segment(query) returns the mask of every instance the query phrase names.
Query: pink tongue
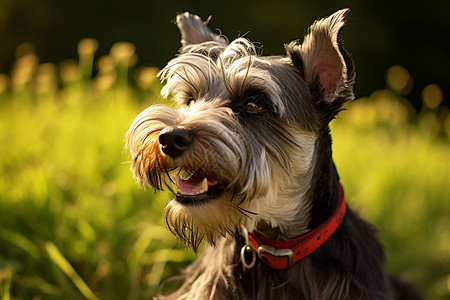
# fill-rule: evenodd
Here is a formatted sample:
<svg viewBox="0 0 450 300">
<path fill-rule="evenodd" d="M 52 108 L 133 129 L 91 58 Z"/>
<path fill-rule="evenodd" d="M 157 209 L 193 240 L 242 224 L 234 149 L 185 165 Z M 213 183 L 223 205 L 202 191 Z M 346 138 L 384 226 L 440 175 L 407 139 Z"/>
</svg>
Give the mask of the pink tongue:
<svg viewBox="0 0 450 300">
<path fill-rule="evenodd" d="M 182 179 L 177 175 L 176 181 L 177 185 L 178 193 L 185 195 L 194 195 L 198 194 L 203 191 L 202 190 L 202 185 L 204 178 L 208 178 L 208 186 L 210 186 L 214 185 L 218 183 L 218 181 L 214 179 L 210 179 L 200 172 L 193 174 L 189 179 L 185 180 Z"/>
<path fill-rule="evenodd" d="M 187 180 L 183 180 L 178 175 L 176 179 L 178 191 L 180 194 L 189 195 L 193 195 L 197 194 L 201 191 L 202 187 L 202 182 L 204 177 L 199 173 L 195 174 Z"/>
</svg>

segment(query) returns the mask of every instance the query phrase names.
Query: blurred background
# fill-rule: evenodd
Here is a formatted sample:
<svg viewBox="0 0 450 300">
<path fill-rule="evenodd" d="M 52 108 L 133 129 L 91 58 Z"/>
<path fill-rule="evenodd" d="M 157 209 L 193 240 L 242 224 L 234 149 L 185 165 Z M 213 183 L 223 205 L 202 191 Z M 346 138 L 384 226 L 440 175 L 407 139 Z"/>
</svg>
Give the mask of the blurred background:
<svg viewBox="0 0 450 300">
<path fill-rule="evenodd" d="M 285 43 L 301 38 L 309 25 L 317 18 L 329 15 L 336 10 L 346 7 L 351 8 L 350 25 L 344 31 L 346 47 L 350 49 L 357 63 L 358 78 L 356 88 L 357 95 L 367 95 L 375 89 L 384 88 L 383 75 L 387 68 L 395 64 L 405 65 L 414 76 L 415 85 L 411 86 L 410 99 L 416 108 L 420 107 L 420 94 L 423 87 L 431 83 L 439 84 L 445 93 L 449 95 L 450 45 L 450 2 L 441 0 L 417 1 L 363 0 L 338 1 L 332 0 L 308 1 L 289 0 L 275 1 L 266 0 L 256 1 L 227 0 L 223 2 L 212 3 L 207 0 L 188 0 L 155 1 L 139 0 L 130 1 L 114 0 L 80 0 L 76 1 L 60 0 L 0 0 L 0 72 L 7 72 L 11 69 L 17 45 L 30 41 L 41 61 L 59 62 L 76 57 L 76 42 L 85 37 L 95 38 L 99 43 L 98 55 L 107 53 L 116 41 L 130 41 L 135 45 L 139 64 L 161 67 L 173 56 L 180 44 L 177 29 L 172 22 L 176 14 L 187 11 L 197 14 L 205 20 L 211 15 L 210 27 L 214 30 L 219 30 L 231 40 L 244 34 L 253 41 L 262 43 L 265 55 L 281 54 Z"/>
<path fill-rule="evenodd" d="M 343 33 L 346 48 L 352 53 L 357 67 L 356 101 L 351 102 L 332 124 L 334 155 L 350 205 L 377 226 L 388 255 L 387 270 L 414 284 L 426 299 L 450 299 L 450 129 L 449 72 L 450 2 L 431 0 L 425 3 L 414 1 L 357 0 L 349 1 L 226 1 L 222 3 L 207 1 L 111 1 L 0 0 L 0 299 L 148 299 L 154 296 L 163 280 L 176 274 L 196 257 L 168 233 L 161 215 L 164 204 L 171 195 L 138 189 L 129 170 L 129 157 L 123 149 L 125 132 L 136 115 L 150 103 L 165 102 L 159 95 L 161 85 L 155 74 L 178 51 L 180 36 L 173 21 L 177 13 L 189 11 L 206 19 L 211 15 L 209 26 L 231 39 L 244 35 L 261 46 L 265 55 L 282 54 L 284 43 L 300 38 L 315 19 L 326 16 L 343 7 L 351 7 L 348 24 Z"/>
</svg>

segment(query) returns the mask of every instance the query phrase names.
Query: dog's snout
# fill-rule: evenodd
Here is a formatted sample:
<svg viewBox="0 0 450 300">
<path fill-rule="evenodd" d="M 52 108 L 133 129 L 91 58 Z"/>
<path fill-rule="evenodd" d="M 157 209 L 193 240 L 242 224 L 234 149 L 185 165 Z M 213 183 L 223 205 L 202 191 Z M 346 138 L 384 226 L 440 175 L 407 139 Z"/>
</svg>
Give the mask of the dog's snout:
<svg viewBox="0 0 450 300">
<path fill-rule="evenodd" d="M 174 158 L 182 154 L 191 144 L 193 140 L 192 134 L 189 130 L 182 128 L 174 128 L 168 127 L 161 132 L 159 138 L 159 142 L 161 146 L 162 151 L 167 155 Z"/>
</svg>

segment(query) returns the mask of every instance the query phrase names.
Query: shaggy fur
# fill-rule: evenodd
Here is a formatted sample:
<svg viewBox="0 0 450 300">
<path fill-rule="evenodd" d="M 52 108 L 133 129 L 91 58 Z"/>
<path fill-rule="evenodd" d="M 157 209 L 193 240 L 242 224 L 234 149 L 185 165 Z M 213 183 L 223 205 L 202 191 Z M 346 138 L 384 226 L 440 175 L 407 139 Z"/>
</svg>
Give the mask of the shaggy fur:
<svg viewBox="0 0 450 300">
<path fill-rule="evenodd" d="M 182 34 L 182 47 L 178 56 L 171 60 L 158 76 L 167 83 L 161 92 L 165 96 L 171 95 L 178 104 L 177 108 L 152 105 L 137 116 L 127 134 L 127 144 L 133 160 L 132 169 L 139 185 L 171 190 L 176 196 L 167 203 L 164 212 L 168 229 L 195 252 L 203 240 L 209 244 L 198 260 L 184 271 L 185 281 L 179 290 L 160 299 L 394 299 L 398 295 L 383 270 L 384 252 L 376 238 L 374 228 L 349 209 L 341 226 L 329 240 L 309 256 L 283 271 L 273 270 L 258 260 L 253 268 L 243 270 L 238 254 L 245 243 L 240 235 L 240 224 L 267 237 L 284 240 L 302 235 L 317 227 L 333 213 L 339 197 L 339 177 L 332 161 L 329 123 L 342 108 L 344 102 L 353 98 L 353 87 L 355 76 L 353 61 L 342 45 L 340 32 L 346 21 L 347 10 L 341 10 L 327 18 L 313 23 L 302 43 L 292 42 L 286 45 L 286 56 L 261 56 L 250 41 L 240 37 L 229 44 L 226 39 L 211 32 L 198 17 L 185 13 L 176 18 Z"/>
</svg>

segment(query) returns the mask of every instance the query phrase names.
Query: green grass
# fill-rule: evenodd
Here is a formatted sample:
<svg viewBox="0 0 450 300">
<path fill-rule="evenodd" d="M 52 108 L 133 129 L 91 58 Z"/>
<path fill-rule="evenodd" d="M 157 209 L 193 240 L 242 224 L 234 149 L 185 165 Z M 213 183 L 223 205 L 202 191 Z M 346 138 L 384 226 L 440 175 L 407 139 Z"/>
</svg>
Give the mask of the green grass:
<svg viewBox="0 0 450 300">
<path fill-rule="evenodd" d="M 150 68 L 133 69 L 134 54 L 130 45 L 117 45 L 110 55 L 99 60 L 96 78 L 90 80 L 95 44 L 89 40 L 83 44 L 87 49 L 80 49 L 80 62 L 68 62 L 56 67 L 51 64 L 39 65 L 32 54 L 18 59 L 11 76 L 0 76 L 0 299 L 148 299 L 156 293 L 162 280 L 176 273 L 196 256 L 178 244 L 165 227 L 161 210 L 169 195 L 140 190 L 133 181 L 127 155 L 123 149 L 124 135 L 132 119 L 150 103 L 161 100 L 157 95 L 161 85 L 154 80 L 155 70 Z M 379 234 L 389 255 L 388 270 L 412 282 L 430 299 L 450 299 L 450 120 L 448 109 L 425 105 L 420 114 L 415 115 L 395 92 L 385 90 L 351 103 L 333 124 L 334 154 L 349 203 L 379 228 Z"/>
<path fill-rule="evenodd" d="M 416 117 L 421 126 L 407 122 L 399 123 L 391 119 L 368 121 L 357 114 L 367 115 L 367 110 L 378 111 L 396 107 L 398 99 L 391 99 L 386 103 L 370 97 L 351 104 L 333 126 L 335 160 L 350 204 L 379 228 L 379 236 L 385 245 L 388 256 L 388 270 L 415 284 L 428 299 L 450 299 L 450 147 L 447 137 L 440 136 L 430 123 L 425 125 L 423 115 Z"/>
</svg>

